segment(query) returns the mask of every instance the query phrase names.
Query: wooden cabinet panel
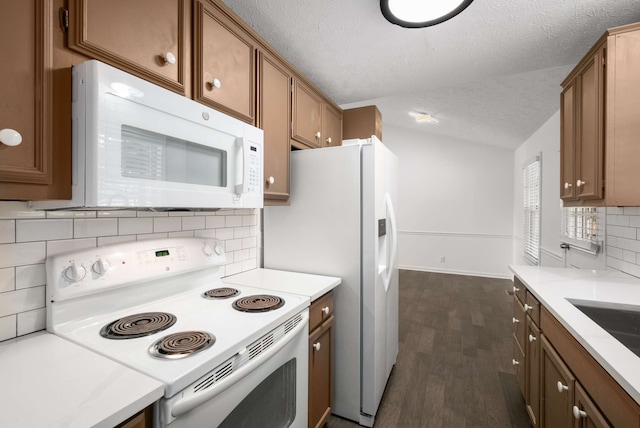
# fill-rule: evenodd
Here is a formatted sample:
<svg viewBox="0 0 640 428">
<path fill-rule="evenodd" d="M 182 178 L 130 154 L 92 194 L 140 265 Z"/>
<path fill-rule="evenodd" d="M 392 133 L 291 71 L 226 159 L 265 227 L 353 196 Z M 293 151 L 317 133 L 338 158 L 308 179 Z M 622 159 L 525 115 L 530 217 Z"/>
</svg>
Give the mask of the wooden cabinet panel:
<svg viewBox="0 0 640 428">
<path fill-rule="evenodd" d="M 343 110 L 343 139 L 360 139 L 369 138 L 374 134 L 378 139 L 382 141 L 382 115 L 375 105 Z"/>
<path fill-rule="evenodd" d="M 151 428 L 153 425 L 153 414 L 152 410 L 153 406 L 150 406 L 145 409 L 139 413 L 128 420 L 117 426 L 116 428 Z"/>
<path fill-rule="evenodd" d="M 310 307 L 309 322 L 309 330 L 312 331 L 322 323 L 328 319 L 333 313 L 334 307 L 333 297 L 333 293 L 329 292 L 314 301 Z"/>
<path fill-rule="evenodd" d="M 327 147 L 334 146 L 340 146 L 342 143 L 342 114 L 341 110 L 337 109 L 330 104 L 324 103 L 323 108 L 322 122 L 323 126 L 322 137 L 323 146 Z"/>
<path fill-rule="evenodd" d="M 526 362 L 524 353 L 522 349 L 514 336 L 513 349 L 513 355 L 512 364 L 514 368 L 516 379 L 522 395 L 524 398 L 526 395 Z"/>
<path fill-rule="evenodd" d="M 525 398 L 527 407 L 527 411 L 534 426 L 539 426 L 540 402 L 540 367 L 541 363 L 540 352 L 540 343 L 541 337 L 540 330 L 530 317 L 527 322 L 526 341 L 526 389 Z"/>
<path fill-rule="evenodd" d="M 562 360 L 543 335 L 541 343 L 542 362 L 541 367 L 542 373 L 541 396 L 541 426 L 546 427 L 570 427 L 573 423 L 572 407 L 574 386 L 574 377 Z"/>
<path fill-rule="evenodd" d="M 513 309 L 513 316 L 512 320 L 513 328 L 513 333 L 515 338 L 524 353 L 525 348 L 526 328 L 527 323 L 526 314 L 523 306 L 518 299 L 514 296 Z"/>
<path fill-rule="evenodd" d="M 308 427 L 321 427 L 329 416 L 331 410 L 332 400 L 332 336 L 333 314 L 321 326 L 311 333 L 309 340 L 309 420 Z"/>
<path fill-rule="evenodd" d="M 189 51 L 188 0 L 139 0 L 135 1 L 121 0 L 71 0 L 69 6 L 69 48 L 73 49 L 174 91 L 184 95 L 190 60 Z M 172 54 L 175 63 L 167 62 Z"/>
<path fill-rule="evenodd" d="M 299 79 L 294 79 L 293 87 L 292 138 L 310 147 L 321 147 L 322 129 L 322 112 L 323 102 L 319 95 Z"/>
<path fill-rule="evenodd" d="M 603 177 L 604 160 L 603 133 L 604 119 L 603 115 L 604 109 L 604 84 L 602 71 L 604 58 L 603 53 L 605 48 L 600 48 L 577 75 L 578 91 L 578 115 L 577 119 L 578 127 L 577 135 L 578 141 L 576 153 L 576 197 L 586 200 L 591 199 L 603 199 Z"/>
<path fill-rule="evenodd" d="M 591 400 L 580 384 L 576 381 L 575 386 L 575 403 L 572 409 L 572 412 L 574 416 L 574 428 L 610 428 L 611 426 L 600 412 L 596 406 Z"/>
<path fill-rule="evenodd" d="M 560 172 L 561 176 L 560 185 L 560 191 L 561 199 L 565 201 L 572 201 L 576 199 L 575 190 L 575 185 L 576 181 L 575 176 L 575 156 L 576 148 L 575 123 L 576 119 L 575 106 L 575 84 L 572 82 L 564 88 L 561 94 L 561 138 L 560 143 L 561 159 Z"/>
<path fill-rule="evenodd" d="M 258 53 L 258 125 L 264 132 L 264 174 L 265 180 L 264 195 L 265 199 L 288 199 L 290 191 L 290 181 L 289 177 L 290 163 L 291 84 L 292 74 L 280 61 L 265 52 Z"/>
<path fill-rule="evenodd" d="M 255 124 L 255 54 L 257 43 L 241 26 L 236 23 L 212 2 L 204 0 L 195 3 L 194 34 L 194 69 L 195 73 L 194 90 L 194 99 L 249 123 Z"/>
</svg>

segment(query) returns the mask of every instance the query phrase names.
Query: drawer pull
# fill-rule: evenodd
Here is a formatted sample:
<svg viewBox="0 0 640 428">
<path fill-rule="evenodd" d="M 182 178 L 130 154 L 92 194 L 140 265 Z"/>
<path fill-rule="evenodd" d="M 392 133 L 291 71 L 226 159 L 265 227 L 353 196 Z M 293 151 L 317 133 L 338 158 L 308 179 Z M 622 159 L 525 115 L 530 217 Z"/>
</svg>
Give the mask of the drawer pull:
<svg viewBox="0 0 640 428">
<path fill-rule="evenodd" d="M 214 78 L 211 82 L 209 82 L 212 88 L 220 89 L 222 85 L 220 80 L 218 78 Z"/>
<path fill-rule="evenodd" d="M 520 364 L 517 360 L 513 359 L 512 360 L 512 365 L 515 366 L 519 365 Z"/>
<path fill-rule="evenodd" d="M 533 307 L 527 304 L 524 305 L 524 310 L 527 311 L 531 311 L 529 310 L 533 309 Z"/>
<path fill-rule="evenodd" d="M 520 291 L 520 289 L 514 286 L 513 287 L 513 292 L 516 293 Z"/>
<path fill-rule="evenodd" d="M 21 134 L 17 131 L 9 128 L 5 128 L 0 130 L 0 143 L 4 144 L 8 146 L 17 146 L 22 142 L 22 138 Z"/>
<path fill-rule="evenodd" d="M 330 309 L 327 305 L 326 307 L 322 308 L 322 311 L 324 315 L 328 315 L 330 311 Z"/>
<path fill-rule="evenodd" d="M 514 317 L 512 319 L 512 323 L 515 324 L 520 322 L 519 320 Z"/>
<path fill-rule="evenodd" d="M 529 333 L 529 337 L 528 335 L 529 342 L 532 342 L 536 340 L 536 337 L 530 334 Z"/>
<path fill-rule="evenodd" d="M 573 414 L 575 419 L 585 418 L 587 417 L 587 413 L 584 411 L 579 409 L 578 406 L 573 405 Z"/>
<path fill-rule="evenodd" d="M 321 349 L 321 345 L 320 342 L 317 342 L 312 345 L 315 350 L 315 351 L 319 351 Z"/>
<path fill-rule="evenodd" d="M 176 63 L 176 59 L 175 55 L 171 52 L 167 52 L 162 56 L 164 61 L 166 64 L 170 64 L 172 65 Z"/>
<path fill-rule="evenodd" d="M 557 388 L 559 393 L 561 393 L 568 390 L 568 386 L 561 383 L 563 382 L 559 381 L 557 383 Z"/>
</svg>

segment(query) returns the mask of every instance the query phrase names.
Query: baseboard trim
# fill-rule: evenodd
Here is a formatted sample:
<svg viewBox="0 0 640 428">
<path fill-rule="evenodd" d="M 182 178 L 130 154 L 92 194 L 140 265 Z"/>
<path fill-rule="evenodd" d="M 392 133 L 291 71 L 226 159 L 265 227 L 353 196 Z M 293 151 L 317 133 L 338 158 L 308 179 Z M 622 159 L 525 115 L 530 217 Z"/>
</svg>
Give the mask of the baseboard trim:
<svg viewBox="0 0 640 428">
<path fill-rule="evenodd" d="M 512 279 L 514 275 L 510 274 L 503 274 L 486 272 L 466 271 L 458 270 L 442 269 L 427 267 L 407 266 L 403 265 L 399 265 L 397 269 L 407 270 L 429 272 L 448 274 L 470 276 L 491 278 L 500 279 Z"/>
</svg>

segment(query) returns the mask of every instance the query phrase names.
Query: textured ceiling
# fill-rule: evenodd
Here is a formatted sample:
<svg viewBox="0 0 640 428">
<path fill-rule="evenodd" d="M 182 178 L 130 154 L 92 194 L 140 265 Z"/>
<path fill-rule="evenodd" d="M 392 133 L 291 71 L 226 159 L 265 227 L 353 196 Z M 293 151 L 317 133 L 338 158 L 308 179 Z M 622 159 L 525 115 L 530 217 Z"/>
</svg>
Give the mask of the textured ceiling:
<svg viewBox="0 0 640 428">
<path fill-rule="evenodd" d="M 559 108 L 560 82 L 607 28 L 640 21 L 640 0 L 476 0 L 457 17 L 433 27 L 422 29 L 405 29 L 388 23 L 381 15 L 378 0 L 222 0 L 327 95 L 343 107 L 376 104 L 382 113 L 384 125 L 393 125 L 416 130 L 429 135 L 438 135 L 511 149 L 517 148 Z M 440 119 L 440 124 L 417 124 L 407 113 L 412 110 L 424 111 Z"/>
</svg>

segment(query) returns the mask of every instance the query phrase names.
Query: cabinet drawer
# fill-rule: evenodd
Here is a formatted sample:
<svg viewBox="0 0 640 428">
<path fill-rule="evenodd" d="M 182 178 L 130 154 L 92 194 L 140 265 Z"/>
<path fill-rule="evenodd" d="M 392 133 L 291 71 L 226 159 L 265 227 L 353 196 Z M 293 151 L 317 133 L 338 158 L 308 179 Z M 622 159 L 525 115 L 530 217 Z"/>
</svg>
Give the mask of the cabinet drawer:
<svg viewBox="0 0 640 428">
<path fill-rule="evenodd" d="M 521 349 L 524 350 L 525 348 L 526 316 L 523 305 L 520 302 L 516 297 L 514 297 L 513 306 L 513 315 L 512 319 L 513 327 L 513 334 Z"/>
<path fill-rule="evenodd" d="M 514 373 L 516 377 L 521 393 L 524 398 L 525 394 L 525 378 L 526 374 L 525 365 L 525 356 L 514 336 L 513 349 L 513 357 L 512 362 L 514 369 Z"/>
<path fill-rule="evenodd" d="M 323 322 L 331 317 L 333 313 L 334 308 L 333 295 L 331 291 L 316 300 L 311 304 L 309 316 L 309 331 L 311 332 Z"/>
<path fill-rule="evenodd" d="M 526 304 L 525 311 L 531 318 L 536 324 L 538 327 L 540 324 L 540 304 L 538 300 L 528 291 L 526 293 Z"/>
<path fill-rule="evenodd" d="M 526 288 L 522 282 L 516 277 L 514 277 L 514 284 L 513 288 L 514 296 L 515 294 L 523 305 L 526 301 Z"/>
</svg>

